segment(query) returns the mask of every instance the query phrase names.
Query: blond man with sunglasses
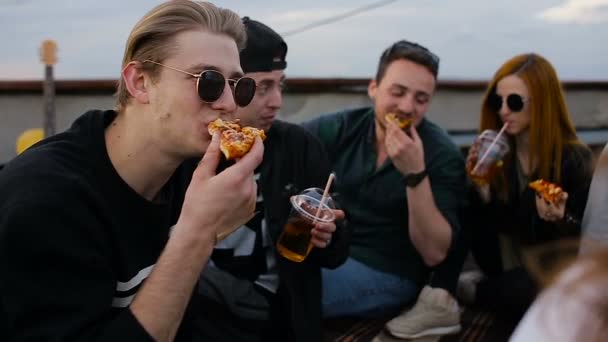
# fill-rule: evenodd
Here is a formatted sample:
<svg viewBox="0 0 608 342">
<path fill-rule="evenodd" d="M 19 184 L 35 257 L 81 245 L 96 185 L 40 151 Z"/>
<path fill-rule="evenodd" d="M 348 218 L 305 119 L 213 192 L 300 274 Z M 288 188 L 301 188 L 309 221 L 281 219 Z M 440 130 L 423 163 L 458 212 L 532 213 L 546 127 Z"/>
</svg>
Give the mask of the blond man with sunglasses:
<svg viewBox="0 0 608 342">
<path fill-rule="evenodd" d="M 0 312 L 10 340 L 143 341 L 193 340 L 193 332 L 189 304 L 194 288 L 219 236 L 225 236 L 254 215 L 256 188 L 253 172 L 262 160 L 263 144 L 258 138 L 249 154 L 221 172 L 215 173 L 220 157 L 218 137 L 207 134 L 207 124 L 218 117 L 232 118 L 237 106 L 247 106 L 255 91 L 255 81 L 243 77 L 238 51 L 245 45 L 246 34 L 239 15 L 206 2 L 175 0 L 156 6 L 135 25 L 127 41 L 117 95 L 117 110 L 93 110 L 84 114 L 66 131 L 44 140 L 10 162 L 0 176 Z"/>
</svg>

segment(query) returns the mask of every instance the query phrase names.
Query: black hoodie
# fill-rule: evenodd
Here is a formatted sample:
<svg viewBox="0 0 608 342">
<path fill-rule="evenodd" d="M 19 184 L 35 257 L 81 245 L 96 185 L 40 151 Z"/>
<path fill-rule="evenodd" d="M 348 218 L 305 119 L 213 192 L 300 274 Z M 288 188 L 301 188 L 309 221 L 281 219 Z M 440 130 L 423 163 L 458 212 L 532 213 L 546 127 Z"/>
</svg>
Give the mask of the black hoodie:
<svg viewBox="0 0 608 342">
<path fill-rule="evenodd" d="M 9 340 L 148 341 L 150 337 L 128 308 L 129 303 L 151 271 L 167 241 L 170 227 L 176 222 L 191 170 L 187 172 L 182 165 L 163 188 L 160 203 L 153 203 L 140 196 L 121 179 L 111 163 L 106 149 L 104 135 L 105 127 L 117 116 L 114 111 L 91 111 L 78 118 L 69 130 L 39 142 L 7 164 L 0 174 L 0 310 Z M 179 332 L 177 340 L 187 339 L 189 315 L 187 312 Z"/>
</svg>

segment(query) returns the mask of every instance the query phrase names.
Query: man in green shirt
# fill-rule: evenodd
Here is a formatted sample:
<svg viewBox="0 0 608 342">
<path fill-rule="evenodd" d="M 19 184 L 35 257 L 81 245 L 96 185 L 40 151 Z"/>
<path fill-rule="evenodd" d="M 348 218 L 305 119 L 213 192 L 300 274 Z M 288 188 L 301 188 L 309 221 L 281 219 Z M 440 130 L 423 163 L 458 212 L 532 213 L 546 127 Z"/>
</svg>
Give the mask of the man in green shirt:
<svg viewBox="0 0 608 342">
<path fill-rule="evenodd" d="M 407 338 L 456 332 L 460 330 L 458 306 L 450 292 L 454 293 L 464 254 L 457 240 L 460 229 L 459 214 L 464 199 L 466 179 L 463 157 L 446 132 L 424 117 L 435 90 L 440 58 L 418 44 L 402 40 L 392 45 L 382 54 L 375 79 L 370 82 L 368 92 L 374 107 L 349 110 L 320 117 L 303 125 L 322 140 L 328 151 L 336 177 L 336 186 L 353 232 L 350 257 L 345 264 L 334 270 L 323 269 L 323 308 L 325 317 L 348 316 L 374 316 L 397 310 L 419 297 L 415 306 L 387 324 L 388 331 L 397 337 Z M 403 120 L 411 120 L 411 126 L 403 129 L 385 117 L 390 113 Z M 433 278 L 429 286 L 424 286 L 432 274 Z"/>
</svg>

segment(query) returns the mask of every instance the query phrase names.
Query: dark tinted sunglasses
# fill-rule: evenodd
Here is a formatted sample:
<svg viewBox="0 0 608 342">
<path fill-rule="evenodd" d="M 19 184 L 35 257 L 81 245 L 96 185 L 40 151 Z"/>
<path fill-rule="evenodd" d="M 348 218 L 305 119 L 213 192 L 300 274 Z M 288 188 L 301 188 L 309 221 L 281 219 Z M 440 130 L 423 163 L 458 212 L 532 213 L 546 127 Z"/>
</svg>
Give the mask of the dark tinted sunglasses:
<svg viewBox="0 0 608 342">
<path fill-rule="evenodd" d="M 523 110 L 525 102 L 529 99 L 524 98 L 520 95 L 516 94 L 511 94 L 506 97 L 506 102 L 508 109 L 512 112 L 519 112 Z M 498 113 L 502 107 L 503 103 L 503 97 L 502 97 L 495 93 L 494 93 L 489 96 L 488 101 L 489 106 L 493 111 Z"/>
<path fill-rule="evenodd" d="M 405 40 L 402 40 L 395 43 L 389 48 L 383 54 L 382 58 L 386 58 L 391 55 L 400 50 L 411 51 L 416 51 L 422 54 L 433 69 L 436 71 L 438 70 L 440 60 L 438 56 L 433 53 L 425 47 L 416 43 Z"/>
<path fill-rule="evenodd" d="M 238 106 L 243 107 L 247 106 L 251 101 L 255 95 L 256 85 L 255 80 L 249 77 L 242 77 L 238 79 L 226 79 L 223 74 L 215 70 L 204 70 L 199 74 L 195 74 L 169 66 L 165 65 L 161 63 L 145 59 L 143 63 L 148 62 L 162 66 L 191 76 L 197 78 L 196 86 L 198 95 L 203 102 L 210 103 L 219 100 L 224 90 L 227 81 L 233 92 L 235 102 Z"/>
</svg>

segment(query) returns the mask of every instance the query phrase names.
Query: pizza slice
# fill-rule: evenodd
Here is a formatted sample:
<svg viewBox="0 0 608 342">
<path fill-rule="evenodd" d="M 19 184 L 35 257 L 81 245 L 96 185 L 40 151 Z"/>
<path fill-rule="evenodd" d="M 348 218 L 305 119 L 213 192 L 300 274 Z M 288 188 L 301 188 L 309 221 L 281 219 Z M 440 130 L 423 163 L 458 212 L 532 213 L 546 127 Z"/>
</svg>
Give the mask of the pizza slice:
<svg viewBox="0 0 608 342">
<path fill-rule="evenodd" d="M 219 118 L 209 123 L 208 128 L 209 134 L 212 135 L 217 131 L 224 132 L 222 131 L 231 130 L 240 131 L 241 129 L 240 123 L 240 119 L 236 119 L 233 121 L 223 120 Z"/>
<path fill-rule="evenodd" d="M 263 141 L 264 139 L 265 141 L 266 137 L 264 130 L 263 130 L 248 126 L 241 128 L 241 132 L 246 135 L 249 136 L 253 137 L 254 141 L 255 139 L 255 137 L 259 136 Z"/>
<path fill-rule="evenodd" d="M 208 130 L 211 135 L 218 131 L 220 132 L 220 149 L 228 161 L 229 160 L 240 158 L 249 152 L 257 136 L 264 140 L 266 136 L 264 131 L 253 127 L 241 127 L 238 119 L 231 121 L 226 121 L 219 118 L 208 124 Z"/>
<path fill-rule="evenodd" d="M 384 116 L 387 121 L 391 121 L 395 123 L 399 128 L 404 129 L 408 128 L 410 127 L 412 123 L 412 119 L 402 117 L 397 115 L 393 113 L 389 113 Z"/>
<path fill-rule="evenodd" d="M 563 191 L 561 187 L 553 183 L 546 181 L 542 179 L 539 179 L 530 183 L 529 182 L 529 187 L 536 191 L 539 194 L 546 200 L 552 203 L 556 202 L 561 198 Z"/>
</svg>

